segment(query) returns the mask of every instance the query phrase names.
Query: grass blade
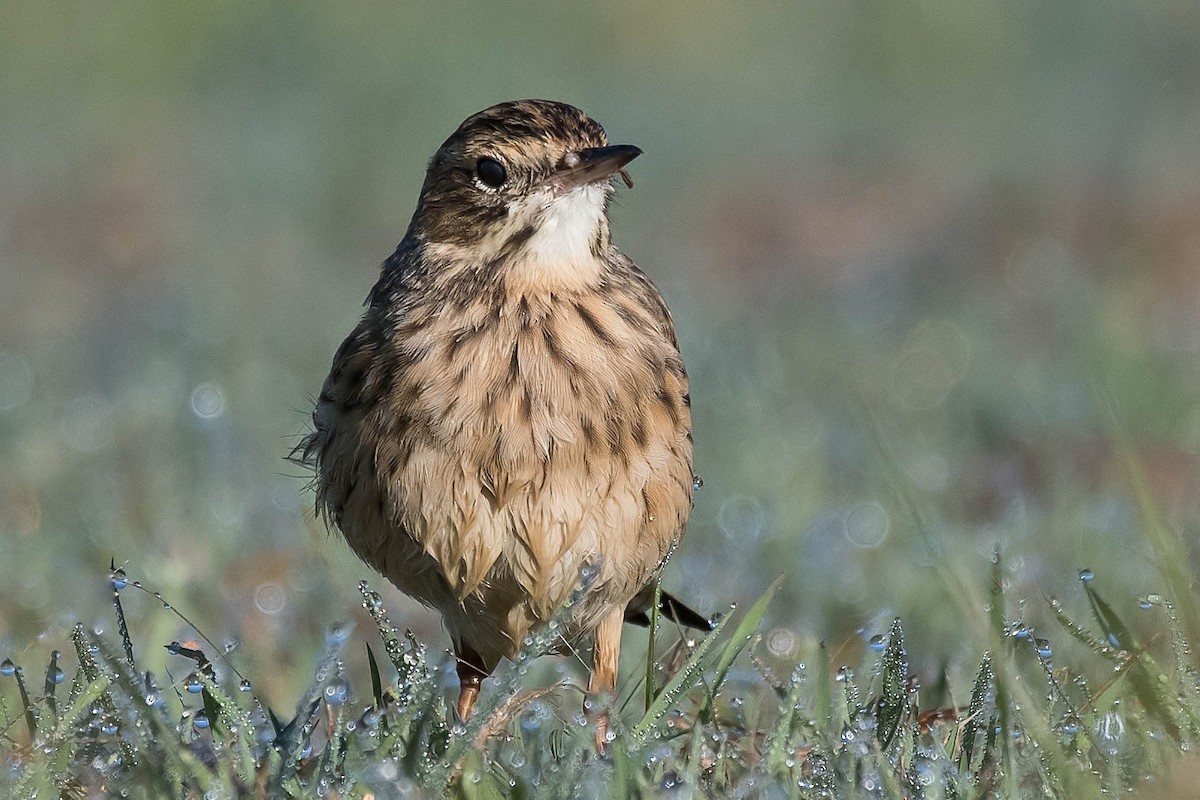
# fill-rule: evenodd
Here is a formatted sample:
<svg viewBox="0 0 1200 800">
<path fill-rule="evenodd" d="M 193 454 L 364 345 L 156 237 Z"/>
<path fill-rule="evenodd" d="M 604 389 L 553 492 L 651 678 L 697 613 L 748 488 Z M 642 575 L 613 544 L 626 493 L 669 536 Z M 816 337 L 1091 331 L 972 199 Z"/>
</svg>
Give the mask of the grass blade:
<svg viewBox="0 0 1200 800">
<path fill-rule="evenodd" d="M 661 598 L 661 583 L 660 576 L 656 575 L 654 582 L 654 590 L 653 601 L 651 606 L 645 669 L 645 703 L 644 708 L 647 712 L 653 703 L 655 686 L 654 679 L 656 635 L 659 621 Z"/>
<path fill-rule="evenodd" d="M 714 700 L 733 663 L 757 632 L 767 609 L 782 583 L 784 577 L 780 576 L 770 585 L 766 591 L 751 607 L 742 619 L 716 663 L 714 678 L 709 688 L 709 695 L 699 717 L 704 720 L 709 719 Z"/>
</svg>

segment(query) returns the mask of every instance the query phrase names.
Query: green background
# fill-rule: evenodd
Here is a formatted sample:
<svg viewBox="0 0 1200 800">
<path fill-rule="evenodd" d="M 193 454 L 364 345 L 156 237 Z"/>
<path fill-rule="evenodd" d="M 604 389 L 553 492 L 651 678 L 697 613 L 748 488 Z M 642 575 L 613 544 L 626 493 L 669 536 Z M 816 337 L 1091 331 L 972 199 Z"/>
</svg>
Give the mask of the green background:
<svg viewBox="0 0 1200 800">
<path fill-rule="evenodd" d="M 112 631 L 108 559 L 166 596 L 220 644 L 227 641 L 266 699 L 288 705 L 309 675 L 325 626 L 359 614 L 356 580 L 374 576 L 313 519 L 303 473 L 283 461 L 381 263 L 405 231 L 428 156 L 465 116 L 500 100 L 538 96 L 576 103 L 605 125 L 611 139 L 645 149 L 613 210 L 615 241 L 657 281 L 672 307 L 692 379 L 700 493 L 688 534 L 668 573 L 667 586 L 709 613 L 757 597 L 776 576 L 785 576 L 766 642 L 785 658 L 798 640 L 820 637 L 847 655 L 900 614 L 926 672 L 955 657 L 966 636 L 945 572 L 982 577 L 997 545 L 1031 621 L 1046 618 L 1042 593 L 1081 602 L 1075 570 L 1089 568 L 1131 609 L 1137 593 L 1161 590 L 1113 444 L 1114 424 L 1129 436 L 1165 516 L 1186 539 L 1195 537 L 1200 410 L 1200 7 L 1186 2 L 875 0 L 820 2 L 73 3 L 16 1 L 0 12 L 0 655 L 38 663 L 75 620 Z M 154 665 L 165 642 L 195 635 L 148 596 L 125 593 L 136 645 Z M 435 616 L 388 591 L 392 616 L 438 648 L 447 646 Z"/>
</svg>

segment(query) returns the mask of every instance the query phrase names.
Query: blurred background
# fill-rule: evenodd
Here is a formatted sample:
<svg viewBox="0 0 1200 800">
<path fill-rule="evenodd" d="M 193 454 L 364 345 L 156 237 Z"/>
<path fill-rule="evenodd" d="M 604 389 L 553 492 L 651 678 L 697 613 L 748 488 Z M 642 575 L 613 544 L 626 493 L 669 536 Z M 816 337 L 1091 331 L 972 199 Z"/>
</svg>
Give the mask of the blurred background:
<svg viewBox="0 0 1200 800">
<path fill-rule="evenodd" d="M 818 636 L 844 652 L 903 616 L 918 668 L 932 670 L 964 653 L 964 616 L 944 576 L 960 573 L 984 585 L 993 549 L 1004 551 L 1008 580 L 1033 620 L 1045 619 L 1044 593 L 1081 603 L 1076 571 L 1091 568 L 1121 610 L 1160 585 L 1113 444 L 1114 420 L 1131 439 L 1166 519 L 1185 537 L 1196 536 L 1200 398 L 1200 11 L 1193 2 L 844 0 L 836 2 L 359 3 L 35 3 L 6 3 L 0 36 L 0 654 L 40 662 L 75 620 L 113 632 L 109 559 L 168 598 L 233 655 L 268 700 L 286 706 L 309 677 L 327 625 L 353 618 L 370 641 L 355 584 L 364 577 L 384 591 L 394 619 L 439 650 L 448 644 L 434 616 L 398 596 L 313 519 L 303 471 L 283 460 L 301 432 L 332 357 L 411 215 L 427 158 L 464 117 L 499 100 L 538 96 L 576 103 L 605 125 L 611 139 L 645 149 L 613 211 L 616 242 L 659 283 L 673 309 L 693 385 L 699 491 L 689 532 L 664 582 L 707 613 L 752 600 L 783 574 L 765 643 L 781 659 Z M 195 635 L 149 596 L 125 592 L 125 606 L 143 659 L 167 659 L 159 645 Z"/>
</svg>

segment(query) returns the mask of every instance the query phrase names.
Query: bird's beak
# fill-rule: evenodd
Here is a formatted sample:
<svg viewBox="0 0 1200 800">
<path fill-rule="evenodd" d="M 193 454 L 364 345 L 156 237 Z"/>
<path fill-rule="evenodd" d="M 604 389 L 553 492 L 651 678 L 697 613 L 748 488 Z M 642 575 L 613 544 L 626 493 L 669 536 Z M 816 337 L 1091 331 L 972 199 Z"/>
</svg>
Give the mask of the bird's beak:
<svg viewBox="0 0 1200 800">
<path fill-rule="evenodd" d="M 589 148 L 569 152 L 562 160 L 550 180 L 564 192 L 583 185 L 609 179 L 613 174 L 621 173 L 627 184 L 632 185 L 630 180 L 622 168 L 642 153 L 641 149 L 632 145 L 612 145 L 603 147 Z"/>
</svg>

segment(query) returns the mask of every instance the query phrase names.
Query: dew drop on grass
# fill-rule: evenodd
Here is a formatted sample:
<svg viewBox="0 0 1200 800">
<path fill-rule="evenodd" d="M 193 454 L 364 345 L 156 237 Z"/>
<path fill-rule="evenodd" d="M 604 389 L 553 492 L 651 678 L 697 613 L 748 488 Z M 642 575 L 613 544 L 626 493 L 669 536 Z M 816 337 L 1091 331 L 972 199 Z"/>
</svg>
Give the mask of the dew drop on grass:
<svg viewBox="0 0 1200 800">
<path fill-rule="evenodd" d="M 885 637 L 882 635 L 875 635 L 868 641 L 868 646 L 872 651 L 881 652 L 885 649 Z"/>
<path fill-rule="evenodd" d="M 184 686 L 187 692 L 194 694 L 198 694 L 202 691 L 203 687 L 199 677 L 197 673 L 193 672 L 186 677 L 184 684 Z"/>
<path fill-rule="evenodd" d="M 349 694 L 348 686 L 342 682 L 335 682 L 326 686 L 324 690 L 324 696 L 327 703 L 331 705 L 342 705 L 347 701 Z"/>
<path fill-rule="evenodd" d="M 54 684 L 61 684 L 65 677 L 65 673 L 61 668 L 55 667 L 49 676 Z"/>
<path fill-rule="evenodd" d="M 1093 570 L 1086 568 L 1079 571 L 1078 577 L 1081 582 L 1087 583 L 1093 581 L 1095 576 Z"/>
<path fill-rule="evenodd" d="M 210 726 L 210 722 L 207 713 L 201 710 L 197 711 L 192 723 L 194 728 L 202 730 L 202 729 L 206 729 Z"/>
<path fill-rule="evenodd" d="M 693 475 L 692 483 L 693 491 L 697 491 L 704 486 L 704 482 L 701 476 L 697 475 Z"/>
<path fill-rule="evenodd" d="M 123 569 L 117 569 L 111 573 L 111 581 L 114 591 L 119 591 L 123 589 L 127 586 L 128 582 L 126 574 Z"/>
<path fill-rule="evenodd" d="M 242 679 L 239 684 L 239 691 L 247 693 L 252 691 L 251 682 L 247 679 Z"/>
<path fill-rule="evenodd" d="M 527 734 L 531 734 L 539 730 L 545 720 L 549 718 L 550 714 L 549 707 L 544 703 L 535 700 L 529 704 L 520 717 L 520 727 L 523 733 Z"/>
<path fill-rule="evenodd" d="M 1009 630 L 1010 635 L 1018 639 L 1028 639 L 1032 634 L 1032 629 L 1022 622 L 1015 622 L 1010 625 Z"/>
<path fill-rule="evenodd" d="M 1154 604 L 1148 596 L 1143 596 L 1138 598 L 1138 604 L 1139 608 L 1143 610 L 1147 610 L 1153 608 Z"/>
<path fill-rule="evenodd" d="M 0 676 L 9 677 L 13 676 L 16 672 L 16 667 L 10 659 L 6 658 L 0 664 Z"/>
<path fill-rule="evenodd" d="M 1120 751 L 1124 734 L 1125 727 L 1121 715 L 1115 711 L 1109 711 L 1103 717 L 1100 723 L 1098 732 L 1099 743 L 1102 750 L 1110 755 L 1115 755 Z"/>
<path fill-rule="evenodd" d="M 1037 654 L 1044 659 L 1048 659 L 1052 657 L 1052 648 L 1050 642 L 1045 639 L 1035 639 L 1035 645 L 1037 649 Z"/>
</svg>

